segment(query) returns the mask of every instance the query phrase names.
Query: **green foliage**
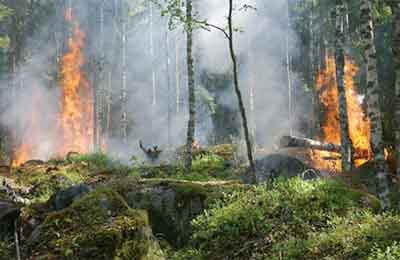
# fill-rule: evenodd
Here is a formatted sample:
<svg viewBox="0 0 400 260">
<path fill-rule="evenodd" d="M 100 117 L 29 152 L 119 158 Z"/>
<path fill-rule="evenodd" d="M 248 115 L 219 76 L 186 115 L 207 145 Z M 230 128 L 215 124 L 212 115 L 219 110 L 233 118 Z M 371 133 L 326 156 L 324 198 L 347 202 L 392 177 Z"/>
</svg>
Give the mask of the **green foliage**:
<svg viewBox="0 0 400 260">
<path fill-rule="evenodd" d="M 10 8 L 4 5 L 5 4 L 0 4 L 0 22 L 2 22 L 15 13 L 14 12 L 11 8 Z"/>
<path fill-rule="evenodd" d="M 381 248 L 377 245 L 375 245 L 370 256 L 369 255 L 368 260 L 395 260 L 400 259 L 400 246 L 398 242 L 396 241 L 390 246 L 386 247 L 386 249 L 383 249 Z"/>
<path fill-rule="evenodd" d="M 198 181 L 202 181 L 219 180 L 230 179 L 234 178 L 233 174 L 233 170 L 230 163 L 229 163 L 220 156 L 212 154 L 207 154 L 202 156 L 198 156 L 193 160 L 192 167 L 192 171 L 189 175 L 185 173 L 184 166 L 180 164 L 176 165 L 145 166 L 133 167 L 129 174 L 131 175 L 144 177 L 145 178 L 171 178 L 179 180 Z"/>
<path fill-rule="evenodd" d="M 193 244 L 200 250 L 204 252 L 204 259 L 217 259 L 225 254 L 231 259 L 250 259 L 243 256 L 264 256 L 259 259 L 278 259 L 283 250 L 287 255 L 295 255 L 300 256 L 309 246 L 315 236 L 320 233 L 329 234 L 338 224 L 338 219 L 344 219 L 360 215 L 371 214 L 379 209 L 379 201 L 373 196 L 357 191 L 351 190 L 343 185 L 336 182 L 323 180 L 308 182 L 296 178 L 288 181 L 281 180 L 270 186 L 263 186 L 255 187 L 249 191 L 235 193 L 227 197 L 193 221 L 193 225 L 195 232 L 193 236 Z M 283 259 L 303 259 L 303 258 L 288 258 Z M 344 242 L 347 237 L 343 237 Z"/>
<path fill-rule="evenodd" d="M 0 37 L 0 48 L 8 48 L 10 44 L 10 40 L 9 37 L 5 36 L 7 37 Z"/>
<path fill-rule="evenodd" d="M 15 258 L 14 253 L 15 252 L 14 248 L 13 243 L 5 241 L 0 241 L 0 260 L 8 260 L 13 259 Z"/>
<path fill-rule="evenodd" d="M 83 163 L 81 162 L 88 163 L 88 164 L 97 168 L 101 168 L 105 169 L 109 168 L 114 164 L 114 160 L 109 157 L 105 154 L 100 152 L 95 153 L 73 156 L 67 159 L 73 163 Z"/>
<path fill-rule="evenodd" d="M 23 186 L 28 187 L 34 187 L 30 192 L 29 197 L 35 202 L 45 202 L 56 192 L 60 190 L 82 182 L 84 181 L 85 177 L 78 169 L 65 168 L 58 171 L 48 172 L 40 168 L 38 169 L 33 168 L 31 171 L 25 170 L 18 173 L 17 177 L 17 183 Z"/>
</svg>

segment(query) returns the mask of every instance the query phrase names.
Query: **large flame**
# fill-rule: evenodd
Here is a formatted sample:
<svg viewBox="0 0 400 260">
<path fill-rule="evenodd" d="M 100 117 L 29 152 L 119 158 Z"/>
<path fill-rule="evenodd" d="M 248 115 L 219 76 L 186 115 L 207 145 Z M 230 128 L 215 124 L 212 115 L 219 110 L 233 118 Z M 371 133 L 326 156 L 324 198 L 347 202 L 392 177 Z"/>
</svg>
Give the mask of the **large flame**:
<svg viewBox="0 0 400 260">
<path fill-rule="evenodd" d="M 69 51 L 63 56 L 61 65 L 62 83 L 62 111 L 60 125 L 62 136 L 62 143 L 59 148 L 58 155 L 64 155 L 71 151 L 83 153 L 87 153 L 91 150 L 93 143 L 93 125 L 94 121 L 93 108 L 93 90 L 83 71 L 83 67 L 85 62 L 83 51 L 85 40 L 85 34 L 82 32 L 78 23 L 73 21 L 71 10 L 68 8 L 65 14 L 65 19 L 70 22 L 73 27 L 73 33 L 68 42 Z"/>
<path fill-rule="evenodd" d="M 349 135 L 353 144 L 354 152 L 354 161 L 356 166 L 359 166 L 372 158 L 372 153 L 370 145 L 370 122 L 363 110 L 362 105 L 362 97 L 357 92 L 354 82 L 354 77 L 358 72 L 358 68 L 353 61 L 346 57 L 345 64 L 345 86 L 349 124 Z M 316 82 L 316 90 L 318 91 L 321 103 L 324 108 L 323 120 L 321 125 L 322 131 L 322 141 L 329 143 L 340 144 L 340 131 L 339 110 L 338 93 L 336 77 L 336 66 L 334 57 L 326 57 L 326 67 L 317 75 Z M 315 165 L 314 166 L 321 169 L 337 170 L 338 172 L 341 168 L 341 162 L 338 154 L 324 151 L 312 151 L 312 157 Z"/>
<path fill-rule="evenodd" d="M 73 29 L 71 37 L 68 40 L 68 50 L 61 60 L 61 74 L 62 78 L 61 82 L 61 109 L 56 123 L 52 124 L 56 128 L 51 130 L 47 129 L 43 129 L 46 125 L 39 125 L 38 121 L 38 117 L 42 118 L 38 108 L 42 102 L 46 102 L 43 94 L 39 88 L 33 92 L 32 103 L 32 107 L 28 109 L 30 115 L 29 120 L 24 127 L 20 137 L 19 145 L 15 146 L 13 157 L 13 166 L 18 166 L 30 159 L 34 159 L 42 158 L 54 155 L 64 156 L 71 151 L 82 153 L 87 153 L 92 149 L 93 143 L 93 126 L 94 122 L 93 107 L 93 90 L 83 70 L 85 62 L 83 51 L 85 43 L 85 35 L 80 28 L 79 23 L 74 22 L 71 9 L 67 9 L 65 13 L 65 20 L 70 23 Z M 44 143 L 39 137 L 43 135 L 42 133 L 47 133 L 46 139 L 51 139 L 49 143 L 57 143 L 57 149 L 52 149 L 53 153 L 47 150 Z M 51 136 L 48 132 L 52 132 Z"/>
</svg>

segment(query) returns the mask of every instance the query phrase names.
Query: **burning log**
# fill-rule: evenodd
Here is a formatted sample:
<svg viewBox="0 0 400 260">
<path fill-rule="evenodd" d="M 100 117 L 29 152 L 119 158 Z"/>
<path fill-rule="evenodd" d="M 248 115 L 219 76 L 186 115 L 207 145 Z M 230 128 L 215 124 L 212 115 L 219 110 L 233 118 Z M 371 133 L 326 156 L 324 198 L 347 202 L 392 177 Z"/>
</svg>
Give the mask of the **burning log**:
<svg viewBox="0 0 400 260">
<path fill-rule="evenodd" d="M 289 148 L 294 147 L 307 148 L 319 150 L 332 152 L 339 153 L 341 148 L 340 145 L 338 145 L 330 143 L 324 143 L 316 140 L 291 136 L 282 136 L 279 142 L 279 146 L 282 148 Z"/>
</svg>

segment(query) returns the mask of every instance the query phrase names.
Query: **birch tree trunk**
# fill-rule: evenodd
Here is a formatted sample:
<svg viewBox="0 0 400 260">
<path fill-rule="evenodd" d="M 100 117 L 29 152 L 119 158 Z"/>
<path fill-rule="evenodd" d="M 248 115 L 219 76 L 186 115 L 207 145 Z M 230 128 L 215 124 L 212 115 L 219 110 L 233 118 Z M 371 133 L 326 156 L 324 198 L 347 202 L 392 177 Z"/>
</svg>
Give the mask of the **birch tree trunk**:
<svg viewBox="0 0 400 260">
<path fill-rule="evenodd" d="M 396 103 L 395 109 L 396 127 L 395 131 L 396 137 L 397 164 L 396 174 L 400 177 L 400 1 L 399 1 L 392 4 L 392 14 L 393 12 L 395 22 L 394 27 L 393 51 L 394 56 L 395 70 L 395 77 L 396 77 L 395 81 Z"/>
<path fill-rule="evenodd" d="M 352 145 L 351 140 L 349 136 L 349 127 L 346 96 L 345 88 L 344 75 L 345 63 L 344 46 L 345 42 L 344 27 L 344 18 L 345 8 L 342 0 L 336 0 L 335 10 L 333 13 L 333 18 L 335 25 L 335 50 L 336 72 L 336 78 L 338 90 L 339 100 L 339 113 L 340 131 L 342 162 L 342 171 L 350 171 L 352 168 Z"/>
<path fill-rule="evenodd" d="M 310 28 L 310 52 L 309 50 L 310 68 L 309 83 L 312 87 L 311 92 L 312 90 L 312 127 L 310 127 L 310 135 L 318 139 L 320 136 L 320 113 L 321 107 L 320 103 L 319 96 L 315 87 L 315 82 L 316 70 L 321 70 L 322 68 L 320 62 L 316 62 L 316 60 L 320 61 L 323 60 L 318 58 L 321 57 L 321 48 L 319 45 L 322 45 L 322 33 L 319 28 L 315 33 L 314 26 L 314 20 L 316 16 L 315 9 L 315 4 L 313 0 L 311 3 Z M 320 41 L 318 47 L 316 41 L 316 35 L 319 35 L 319 39 Z"/>
<path fill-rule="evenodd" d="M 233 0 L 229 0 L 228 28 L 229 32 L 228 33 L 229 46 L 230 54 L 233 66 L 233 70 L 234 84 L 235 92 L 238 100 L 240 113 L 242 118 L 242 126 L 243 128 L 247 151 L 247 156 L 249 161 L 250 167 L 250 172 L 253 183 L 256 181 L 256 170 L 253 157 L 253 152 L 252 147 L 248 125 L 246 113 L 239 85 L 238 74 L 237 62 L 236 57 L 234 46 L 234 41 L 233 18 Z"/>
<path fill-rule="evenodd" d="M 127 63 L 126 50 L 127 52 L 127 20 L 126 22 L 127 16 L 126 12 L 124 9 L 124 5 L 120 2 L 121 14 L 121 31 L 122 45 L 121 60 L 122 58 L 121 67 L 121 94 L 120 98 L 121 104 L 121 136 L 123 144 L 127 144 L 127 128 L 128 126 L 127 117 Z"/>
<path fill-rule="evenodd" d="M 171 146 L 171 100 L 170 96 L 171 90 L 170 66 L 170 62 L 169 43 L 169 33 L 168 24 L 165 29 L 165 42 L 166 68 L 167 88 L 167 140 L 168 148 L 172 147 Z"/>
<path fill-rule="evenodd" d="M 383 138 L 383 129 L 382 114 L 380 110 L 380 95 L 377 74 L 377 69 L 376 50 L 374 42 L 374 29 L 370 1 L 366 0 L 362 0 L 360 9 L 361 13 L 360 19 L 361 25 L 360 32 L 363 46 L 364 58 L 367 68 L 367 107 L 368 115 L 371 121 L 371 145 L 376 166 L 378 182 L 378 194 L 383 208 L 387 210 L 390 206 L 388 183 L 388 167 L 385 160 Z"/>
<path fill-rule="evenodd" d="M 193 50 L 193 26 L 192 19 L 193 21 L 192 13 L 193 11 L 192 0 L 186 0 L 186 18 L 187 54 L 188 88 L 189 100 L 189 116 L 187 132 L 186 153 L 185 168 L 187 174 L 191 173 L 192 167 L 192 148 L 194 140 L 195 128 L 195 120 L 196 116 L 195 109 L 196 100 L 195 95 L 194 69 Z"/>
<path fill-rule="evenodd" d="M 101 151 L 104 151 L 105 147 L 105 139 L 104 135 L 105 131 L 105 119 L 106 105 L 105 74 L 105 33 L 104 29 L 105 21 L 104 12 L 105 0 L 102 0 L 100 4 L 100 46 L 100 51 L 99 74 L 99 90 L 98 96 L 99 96 L 97 106 L 97 122 L 98 131 L 97 135 L 98 139 L 98 146 Z"/>
<path fill-rule="evenodd" d="M 286 54 L 286 66 L 287 74 L 288 94 L 288 110 L 289 130 L 289 134 L 293 136 L 293 125 L 292 114 L 293 110 L 292 101 L 292 85 L 291 72 L 291 68 L 290 49 L 289 51 L 290 46 L 290 42 L 289 35 L 291 26 L 290 17 L 290 0 L 287 0 L 287 23 L 286 40 L 286 50 L 285 48 Z M 311 24 L 311 29 L 312 27 L 312 22 Z"/>
<path fill-rule="evenodd" d="M 154 44 L 154 21 L 153 4 L 150 0 L 149 3 L 149 16 L 150 28 L 149 33 L 150 33 L 149 37 L 150 45 L 151 68 L 151 72 L 152 92 L 152 96 L 151 117 L 151 128 L 152 134 L 151 133 L 152 138 L 155 133 L 153 132 L 155 118 L 157 102 L 157 96 L 156 75 L 155 67 L 156 61 L 155 62 Z"/>
<path fill-rule="evenodd" d="M 180 61 L 179 42 L 179 38 L 178 34 L 176 34 L 175 39 L 175 71 L 176 89 L 176 111 L 178 115 L 180 112 Z"/>
</svg>

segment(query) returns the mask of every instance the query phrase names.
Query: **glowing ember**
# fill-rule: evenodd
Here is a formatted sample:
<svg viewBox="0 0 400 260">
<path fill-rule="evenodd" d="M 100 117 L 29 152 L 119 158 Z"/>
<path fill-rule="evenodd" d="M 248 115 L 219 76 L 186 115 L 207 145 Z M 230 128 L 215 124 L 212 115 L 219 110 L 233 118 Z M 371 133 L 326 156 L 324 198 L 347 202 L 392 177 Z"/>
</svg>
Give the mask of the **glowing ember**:
<svg viewBox="0 0 400 260">
<path fill-rule="evenodd" d="M 350 132 L 349 134 L 353 144 L 355 165 L 359 166 L 372 158 L 372 154 L 370 144 L 370 122 L 363 110 L 361 104 L 362 98 L 356 91 L 353 78 L 357 74 L 358 70 L 357 66 L 350 60 L 346 57 L 345 68 L 345 85 Z M 334 57 L 326 57 L 326 68 L 317 75 L 316 82 L 316 89 L 319 93 L 321 103 L 324 107 L 324 119 L 322 123 L 322 141 L 329 143 L 340 144 L 340 130 L 339 111 L 338 92 L 336 80 L 336 66 Z M 313 151 L 311 155 L 316 168 L 328 170 L 341 170 L 341 165 L 339 155 L 334 153 L 323 151 Z"/>
<path fill-rule="evenodd" d="M 62 67 L 61 71 L 62 77 L 62 112 L 60 126 L 63 138 L 58 153 L 64 155 L 71 151 L 83 153 L 89 152 L 93 144 L 93 125 L 94 121 L 93 110 L 93 91 L 91 86 L 82 70 L 85 61 L 82 50 L 85 43 L 85 34 L 81 31 L 78 23 L 73 23 L 72 18 L 71 10 L 67 9 L 65 16 L 66 20 L 72 23 L 74 28 L 73 34 L 68 43 L 69 50 L 62 59 Z"/>
</svg>

